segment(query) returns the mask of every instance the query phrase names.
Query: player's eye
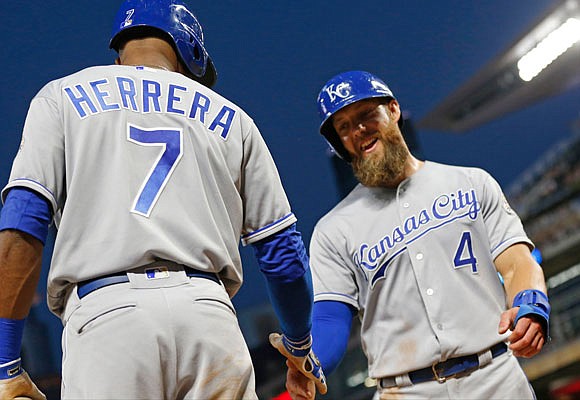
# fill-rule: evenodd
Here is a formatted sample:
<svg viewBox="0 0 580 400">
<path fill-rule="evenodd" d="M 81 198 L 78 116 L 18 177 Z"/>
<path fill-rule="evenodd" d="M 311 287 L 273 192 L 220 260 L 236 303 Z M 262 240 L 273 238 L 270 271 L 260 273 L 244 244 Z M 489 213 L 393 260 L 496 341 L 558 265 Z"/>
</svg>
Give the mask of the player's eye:
<svg viewBox="0 0 580 400">
<path fill-rule="evenodd" d="M 343 132 L 346 128 L 346 121 L 342 120 L 338 121 L 335 120 L 333 124 L 334 126 L 334 130 L 336 130 L 336 132 Z"/>
<path fill-rule="evenodd" d="M 338 124 L 337 125 L 335 128 L 337 132 L 342 133 L 346 132 L 348 129 L 348 123 L 346 122 L 342 122 Z"/>
<path fill-rule="evenodd" d="M 364 119 L 369 119 L 374 118 L 377 112 L 377 108 L 373 107 L 374 108 L 370 108 L 364 111 L 363 116 Z"/>
</svg>

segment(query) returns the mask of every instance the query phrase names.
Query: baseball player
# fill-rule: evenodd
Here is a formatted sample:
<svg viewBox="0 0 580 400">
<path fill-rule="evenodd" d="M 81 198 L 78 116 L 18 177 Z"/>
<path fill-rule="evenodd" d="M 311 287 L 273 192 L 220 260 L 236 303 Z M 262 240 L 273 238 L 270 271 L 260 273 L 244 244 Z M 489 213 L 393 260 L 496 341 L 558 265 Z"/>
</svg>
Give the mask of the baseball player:
<svg viewBox="0 0 580 400">
<path fill-rule="evenodd" d="M 256 399 L 254 369 L 230 299 L 242 285 L 242 267 L 237 244 L 253 245 L 284 334 L 272 335 L 292 363 L 318 382 L 319 390 L 325 391 L 324 376 L 311 350 L 312 285 L 307 254 L 275 165 L 257 126 L 242 109 L 210 89 L 216 80 L 216 69 L 206 50 L 201 24 L 180 0 L 127 0 L 119 7 L 109 46 L 118 52 L 117 65 L 91 67 L 47 84 L 32 100 L 8 183 L 2 191 L 3 206 L 0 227 L 0 398 L 45 398 L 23 370 L 19 359 L 22 331 L 39 275 L 42 249 L 51 220 L 58 229 L 48 280 L 48 306 L 63 322 L 62 398 L 81 399 Z"/>
<path fill-rule="evenodd" d="M 515 357 L 530 357 L 538 353 L 546 342 L 550 309 L 542 270 L 530 253 L 533 245 L 526 235 L 518 217 L 508 204 L 497 182 L 486 171 L 418 160 L 410 153 L 401 132 L 401 109 L 392 92 L 381 79 L 365 71 L 350 71 L 337 75 L 328 81 L 319 94 L 318 105 L 322 122 L 319 130 L 339 156 L 350 163 L 360 184 L 316 224 L 311 243 L 310 253 L 314 287 L 313 331 L 314 349 L 327 375 L 335 369 L 346 349 L 353 315 L 360 317 L 362 347 L 368 359 L 369 375 L 378 381 L 378 396 L 382 399 L 533 399 L 534 393 Z M 314 398 L 314 385 L 289 368 L 287 386 L 294 399 Z"/>
</svg>

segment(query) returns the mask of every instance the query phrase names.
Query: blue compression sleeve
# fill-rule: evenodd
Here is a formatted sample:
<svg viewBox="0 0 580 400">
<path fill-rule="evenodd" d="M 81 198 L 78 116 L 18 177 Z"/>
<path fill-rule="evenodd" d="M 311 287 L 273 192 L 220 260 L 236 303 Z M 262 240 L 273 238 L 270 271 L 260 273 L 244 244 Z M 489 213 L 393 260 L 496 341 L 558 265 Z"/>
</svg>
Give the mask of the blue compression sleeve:
<svg viewBox="0 0 580 400">
<path fill-rule="evenodd" d="M 294 224 L 289 227 L 253 244 L 254 251 L 261 271 L 266 278 L 268 293 L 275 312 L 278 317 L 282 331 L 290 340 L 298 341 L 308 336 L 311 328 L 311 313 L 313 298 L 312 283 L 309 262 L 301 235 Z"/>
<path fill-rule="evenodd" d="M 7 363 L 19 358 L 21 349 L 24 326 L 25 326 L 25 319 L 16 320 L 12 319 L 0 318 L 0 365 Z"/>
<path fill-rule="evenodd" d="M 16 187 L 9 191 L 0 215 L 0 230 L 11 229 L 15 229 L 29 234 L 36 238 L 45 244 L 51 219 L 51 212 L 50 207 L 46 199 L 38 193 L 26 188 Z"/>
<path fill-rule="evenodd" d="M 337 301 L 319 301 L 314 303 L 313 310 L 313 327 L 312 331 L 313 341 L 313 350 L 319 360 L 326 375 L 327 376 L 335 370 L 346 353 L 353 317 L 357 311 L 353 307 L 345 303 Z"/>
<path fill-rule="evenodd" d="M 267 276 L 284 283 L 294 281 L 302 277 L 307 269 L 309 269 L 309 261 L 300 232 L 296 230 L 296 224 L 292 224 L 291 226 L 268 237 L 253 244 L 255 254 L 259 264 L 260 270 Z"/>
</svg>

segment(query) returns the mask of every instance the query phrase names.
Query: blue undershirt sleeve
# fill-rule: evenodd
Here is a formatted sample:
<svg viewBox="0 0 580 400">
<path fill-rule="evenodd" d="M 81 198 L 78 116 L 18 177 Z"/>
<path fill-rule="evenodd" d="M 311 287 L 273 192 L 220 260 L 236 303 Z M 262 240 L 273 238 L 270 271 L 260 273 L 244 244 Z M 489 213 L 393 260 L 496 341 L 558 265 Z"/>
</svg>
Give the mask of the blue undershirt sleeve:
<svg viewBox="0 0 580 400">
<path fill-rule="evenodd" d="M 309 265 L 309 261 L 300 232 L 296 231 L 296 225 L 294 224 L 289 227 L 253 244 L 254 252 L 261 271 L 266 279 L 268 292 L 272 305 L 280 323 L 282 331 L 287 338 L 294 341 L 302 340 L 310 334 L 311 326 L 311 314 L 313 298 L 312 280 Z"/>
<path fill-rule="evenodd" d="M 0 318 L 0 365 L 10 362 L 20 357 L 23 334 L 23 332 L 25 325 L 25 319 L 16 320 L 12 319 Z"/>
<path fill-rule="evenodd" d="M 52 219 L 51 210 L 48 202 L 43 196 L 32 190 L 21 187 L 15 187 L 9 191 L 5 200 L 0 216 L 0 230 L 11 229 L 15 229 L 29 234 L 41 241 L 44 245 L 48 234 L 48 230 Z"/>
<path fill-rule="evenodd" d="M 337 301 L 319 301 L 314 303 L 313 310 L 313 326 L 312 330 L 313 342 L 313 350 L 319 360 L 326 375 L 327 376 L 333 372 L 340 363 L 346 352 L 353 318 L 357 311 L 351 306 L 345 303 Z"/>
</svg>

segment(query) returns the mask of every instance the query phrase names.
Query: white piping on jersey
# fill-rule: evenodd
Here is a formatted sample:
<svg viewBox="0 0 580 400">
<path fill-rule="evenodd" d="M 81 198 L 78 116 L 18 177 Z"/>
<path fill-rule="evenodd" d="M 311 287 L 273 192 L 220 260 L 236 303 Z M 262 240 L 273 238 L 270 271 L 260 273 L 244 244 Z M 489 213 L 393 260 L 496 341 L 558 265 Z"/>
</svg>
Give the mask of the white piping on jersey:
<svg viewBox="0 0 580 400">
<path fill-rule="evenodd" d="M 245 234 L 241 236 L 242 241 L 246 243 L 250 240 L 250 238 L 254 237 L 262 233 L 267 230 L 271 229 L 281 224 L 290 218 L 294 218 L 295 217 L 293 213 L 291 212 L 283 217 L 267 225 L 249 233 Z"/>
</svg>

